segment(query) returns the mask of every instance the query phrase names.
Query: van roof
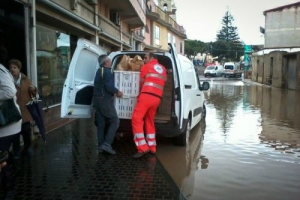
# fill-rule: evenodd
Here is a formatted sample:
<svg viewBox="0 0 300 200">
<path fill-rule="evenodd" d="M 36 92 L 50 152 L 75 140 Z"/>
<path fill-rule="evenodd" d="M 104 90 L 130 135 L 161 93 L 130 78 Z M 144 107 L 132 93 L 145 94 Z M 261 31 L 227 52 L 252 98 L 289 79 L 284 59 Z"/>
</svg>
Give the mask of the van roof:
<svg viewBox="0 0 300 200">
<path fill-rule="evenodd" d="M 187 58 L 187 57 L 180 54 L 178 54 L 178 58 L 181 60 L 187 61 L 190 62 L 192 61 Z"/>
<path fill-rule="evenodd" d="M 185 70 L 189 69 L 191 66 L 194 66 L 193 62 L 185 56 L 181 55 L 182 54 L 177 54 L 180 64 L 180 67 Z M 191 65 L 187 65 L 183 63 L 188 63 Z"/>
</svg>

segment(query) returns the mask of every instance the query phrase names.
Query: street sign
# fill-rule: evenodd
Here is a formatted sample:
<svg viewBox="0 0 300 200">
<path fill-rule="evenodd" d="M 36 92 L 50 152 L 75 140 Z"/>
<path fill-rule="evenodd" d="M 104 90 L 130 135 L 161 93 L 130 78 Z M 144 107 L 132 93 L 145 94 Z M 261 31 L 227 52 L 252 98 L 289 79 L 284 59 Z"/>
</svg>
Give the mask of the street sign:
<svg viewBox="0 0 300 200">
<path fill-rule="evenodd" d="M 253 45 L 244 45 L 244 53 L 251 53 L 253 51 L 252 46 Z"/>
</svg>

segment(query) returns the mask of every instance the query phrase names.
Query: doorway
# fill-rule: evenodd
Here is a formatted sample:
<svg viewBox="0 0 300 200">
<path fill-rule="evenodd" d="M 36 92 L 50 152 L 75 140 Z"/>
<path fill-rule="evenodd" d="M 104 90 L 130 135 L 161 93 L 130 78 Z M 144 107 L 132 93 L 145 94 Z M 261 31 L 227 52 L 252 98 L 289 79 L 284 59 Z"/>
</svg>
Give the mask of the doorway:
<svg viewBox="0 0 300 200">
<path fill-rule="evenodd" d="M 16 1 L 12 0 L 1 0 L 0 3 L 0 45 L 6 48 L 8 54 L 7 63 L 11 59 L 17 59 L 21 61 L 22 65 L 21 73 L 27 74 L 26 50 L 25 37 L 25 26 L 24 9 L 24 5 Z M 8 67 L 7 64 L 6 62 L 6 67 Z"/>
<path fill-rule="evenodd" d="M 287 81 L 288 85 L 288 89 L 290 89 L 295 90 L 296 88 L 296 72 L 297 62 L 296 55 L 292 55 L 292 56 L 287 57 L 287 63 L 288 71 L 287 75 L 288 73 Z"/>
</svg>

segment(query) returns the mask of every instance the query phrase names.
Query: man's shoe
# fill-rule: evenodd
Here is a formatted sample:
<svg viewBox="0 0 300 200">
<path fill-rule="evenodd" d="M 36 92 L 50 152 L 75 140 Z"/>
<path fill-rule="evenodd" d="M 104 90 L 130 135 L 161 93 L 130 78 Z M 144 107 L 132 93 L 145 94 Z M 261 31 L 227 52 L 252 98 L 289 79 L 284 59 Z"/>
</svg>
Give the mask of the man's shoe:
<svg viewBox="0 0 300 200">
<path fill-rule="evenodd" d="M 144 152 L 139 152 L 134 155 L 133 158 L 137 159 L 140 158 L 149 152 L 149 150 L 148 150 Z"/>
<path fill-rule="evenodd" d="M 117 152 L 113 150 L 110 144 L 103 144 L 101 147 L 103 151 L 104 151 L 112 155 L 115 155 L 116 153 Z"/>
</svg>

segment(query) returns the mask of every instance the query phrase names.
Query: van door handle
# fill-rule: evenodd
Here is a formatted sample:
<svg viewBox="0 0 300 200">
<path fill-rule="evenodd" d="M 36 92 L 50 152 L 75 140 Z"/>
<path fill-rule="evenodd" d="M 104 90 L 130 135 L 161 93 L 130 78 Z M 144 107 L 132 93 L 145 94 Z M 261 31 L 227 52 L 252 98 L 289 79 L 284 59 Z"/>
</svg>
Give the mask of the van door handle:
<svg viewBox="0 0 300 200">
<path fill-rule="evenodd" d="M 201 96 L 201 94 L 197 94 L 196 96 Z"/>
</svg>

